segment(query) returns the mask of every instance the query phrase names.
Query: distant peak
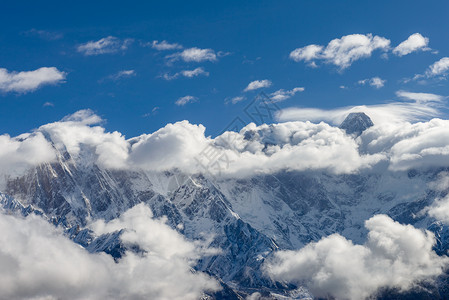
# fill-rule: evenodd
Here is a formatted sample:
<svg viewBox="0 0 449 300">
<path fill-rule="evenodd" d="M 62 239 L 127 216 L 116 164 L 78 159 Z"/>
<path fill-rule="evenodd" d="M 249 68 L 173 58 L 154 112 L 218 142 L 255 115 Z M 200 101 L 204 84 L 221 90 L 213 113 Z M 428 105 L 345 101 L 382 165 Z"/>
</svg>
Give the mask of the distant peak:
<svg viewBox="0 0 449 300">
<path fill-rule="evenodd" d="M 374 125 L 372 121 L 369 116 L 362 112 L 353 112 L 355 113 L 350 113 L 341 124 L 339 127 L 340 128 L 345 130 L 347 134 L 354 134 L 359 135 L 365 130 L 370 127 Z"/>
</svg>

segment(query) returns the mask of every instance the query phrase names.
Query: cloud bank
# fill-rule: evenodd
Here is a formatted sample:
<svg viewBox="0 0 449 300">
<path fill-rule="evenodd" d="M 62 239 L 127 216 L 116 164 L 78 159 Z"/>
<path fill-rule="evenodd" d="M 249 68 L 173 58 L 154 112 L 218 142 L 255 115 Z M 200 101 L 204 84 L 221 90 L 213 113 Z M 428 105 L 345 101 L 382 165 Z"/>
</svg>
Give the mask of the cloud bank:
<svg viewBox="0 0 449 300">
<path fill-rule="evenodd" d="M 343 108 L 329 111 L 314 109 L 292 109 L 282 112 L 282 118 L 315 119 L 320 122 L 294 121 L 260 126 L 250 123 L 238 132 L 228 131 L 214 138 L 205 136 L 205 126 L 190 124 L 187 120 L 170 124 L 154 132 L 127 139 L 119 132 L 106 132 L 101 125 L 102 119 L 89 110 L 82 110 L 57 122 L 41 126 L 35 132 L 13 137 L 6 135 L 0 136 L 0 178 L 14 176 L 38 164 L 52 161 L 67 151 L 77 165 L 84 166 L 95 164 L 107 169 L 140 169 L 151 172 L 178 169 L 189 174 L 203 173 L 227 177 L 243 177 L 277 172 L 283 170 L 317 170 L 339 174 L 353 173 L 379 166 L 395 171 L 406 170 L 412 168 L 427 168 L 449 166 L 449 121 L 438 119 L 417 123 L 415 118 L 430 117 L 439 112 L 437 108 L 428 105 L 439 97 L 421 93 L 401 92 L 402 97 L 420 99 L 421 103 L 409 102 L 351 108 Z M 333 124 L 339 125 L 349 113 L 359 111 L 366 112 L 373 120 L 375 125 L 364 132 L 356 139 Z M 186 103 L 194 100 L 179 98 Z M 321 122 L 325 117 L 329 124 Z"/>
<path fill-rule="evenodd" d="M 26 218 L 11 216 L 0 212 L 0 229 L 2 227 L 0 257 L 0 298 L 5 299 L 165 299 L 198 299 L 204 291 L 218 291 L 219 285 L 208 276 L 200 272 L 192 273 L 192 268 L 198 259 L 207 252 L 203 246 L 186 241 L 182 236 L 160 220 L 153 219 L 150 209 L 143 204 L 139 204 L 125 213 L 119 218 L 107 223 L 99 221 L 91 226 L 99 234 L 123 229 L 122 241 L 126 244 L 138 245 L 145 253 L 137 254 L 128 251 L 116 264 L 111 256 L 104 253 L 91 254 L 64 236 L 61 231 L 39 217 L 32 214 Z"/>
<path fill-rule="evenodd" d="M 271 260 L 265 263 L 266 273 L 276 280 L 289 282 L 307 286 L 316 297 L 327 297 L 331 296 L 337 299 L 364 299 L 374 294 L 381 288 L 398 288 L 402 290 L 408 290 L 416 283 L 423 280 L 428 280 L 442 274 L 448 265 L 449 260 L 447 256 L 440 257 L 431 249 L 436 242 L 433 233 L 417 229 L 410 225 L 403 225 L 394 221 L 386 215 L 375 215 L 364 223 L 369 232 L 366 243 L 357 246 L 337 233 L 312 243 L 297 251 L 278 251 Z"/>
</svg>

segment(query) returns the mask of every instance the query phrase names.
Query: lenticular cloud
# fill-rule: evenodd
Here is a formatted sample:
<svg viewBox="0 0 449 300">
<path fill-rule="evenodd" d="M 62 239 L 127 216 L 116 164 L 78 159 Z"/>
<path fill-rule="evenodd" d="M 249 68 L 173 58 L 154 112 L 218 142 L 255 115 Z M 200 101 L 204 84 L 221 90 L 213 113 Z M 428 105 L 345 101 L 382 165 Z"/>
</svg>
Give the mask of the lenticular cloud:
<svg viewBox="0 0 449 300">
<path fill-rule="evenodd" d="M 205 252 L 198 245 L 189 242 L 162 221 L 153 219 L 149 208 L 141 204 L 125 212 L 120 218 L 108 223 L 99 221 L 91 226 L 98 234 L 119 230 L 124 230 L 122 241 L 126 244 L 138 245 L 145 254 L 137 254 L 129 251 L 116 263 L 111 256 L 104 253 L 90 253 L 64 236 L 61 231 L 34 214 L 24 218 L 0 213 L 0 229 L 2 227 L 0 255 L 0 299 L 170 299 L 199 299 L 204 291 L 216 291 L 219 287 L 215 280 L 200 272 L 192 272 L 192 268 Z"/>
<path fill-rule="evenodd" d="M 430 232 L 417 229 L 410 225 L 403 225 L 394 221 L 386 215 L 376 215 L 366 221 L 365 225 L 369 232 L 367 242 L 362 245 L 357 245 L 338 234 L 335 234 L 312 243 L 297 251 L 278 251 L 272 259 L 265 264 L 266 273 L 276 280 L 290 282 L 307 286 L 315 296 L 320 297 L 332 296 L 338 299 L 364 299 L 372 295 L 381 288 L 398 288 L 406 291 L 419 281 L 428 279 L 442 274 L 449 262 L 448 256 L 439 257 L 432 249 L 436 241 L 434 235 Z"/>
</svg>

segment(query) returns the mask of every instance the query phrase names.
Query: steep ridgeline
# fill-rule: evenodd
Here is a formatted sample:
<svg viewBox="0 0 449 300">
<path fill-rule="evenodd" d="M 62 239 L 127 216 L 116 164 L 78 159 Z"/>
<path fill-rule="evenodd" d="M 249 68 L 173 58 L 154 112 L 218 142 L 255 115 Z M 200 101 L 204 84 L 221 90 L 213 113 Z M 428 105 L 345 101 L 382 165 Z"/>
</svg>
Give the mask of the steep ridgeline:
<svg viewBox="0 0 449 300">
<path fill-rule="evenodd" d="M 367 234 L 363 222 L 375 214 L 387 214 L 397 221 L 421 228 L 430 228 L 440 238 L 436 249 L 443 254 L 449 247 L 449 235 L 446 227 L 419 213 L 437 197 L 448 192 L 437 193 L 428 189 L 428 183 L 435 180 L 441 170 L 392 172 L 387 170 L 365 171 L 350 175 L 337 175 L 324 172 L 296 172 L 288 171 L 242 179 L 211 179 L 200 174 L 188 176 L 177 171 L 150 173 L 139 170 L 108 170 L 100 167 L 87 158 L 93 155 L 89 149 L 83 149 L 82 155 L 75 159 L 61 149 L 55 162 L 42 164 L 29 170 L 26 175 L 18 178 L 10 178 L 0 196 L 1 206 L 12 211 L 19 211 L 24 215 L 37 213 L 56 225 L 62 226 L 72 239 L 92 252 L 105 251 L 118 259 L 124 251 L 119 232 L 96 237 L 92 231 L 84 228 L 88 221 L 98 219 L 112 220 L 131 207 L 143 202 L 150 206 L 156 218 L 166 216 L 168 224 L 191 240 L 211 238 L 211 246 L 222 249 L 222 253 L 202 259 L 196 269 L 212 274 L 221 280 L 227 294 L 215 295 L 216 298 L 224 297 L 230 299 L 256 291 L 278 293 L 287 293 L 292 287 L 273 282 L 265 276 L 260 268 L 265 258 L 278 249 L 298 249 L 308 243 L 337 232 L 356 243 L 363 243 Z M 350 116 L 341 127 L 357 134 L 372 122 L 363 115 L 358 114 Z M 297 299 L 308 295 L 295 290 Z"/>
</svg>

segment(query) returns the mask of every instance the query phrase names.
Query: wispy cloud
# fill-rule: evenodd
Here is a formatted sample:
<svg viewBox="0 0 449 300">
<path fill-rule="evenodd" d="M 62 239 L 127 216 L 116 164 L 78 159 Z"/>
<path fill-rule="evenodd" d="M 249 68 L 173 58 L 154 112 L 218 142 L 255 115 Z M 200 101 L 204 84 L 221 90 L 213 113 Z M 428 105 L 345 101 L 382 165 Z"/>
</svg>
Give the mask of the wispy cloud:
<svg viewBox="0 0 449 300">
<path fill-rule="evenodd" d="M 64 81 L 66 77 L 66 73 L 61 71 L 54 67 L 43 67 L 33 71 L 10 72 L 6 69 L 0 67 L 0 91 L 7 92 L 13 92 L 24 93 L 33 91 L 45 85 L 48 85 L 60 83 Z"/>
<path fill-rule="evenodd" d="M 439 102 L 443 101 L 446 97 L 440 95 L 429 93 L 420 93 L 410 92 L 401 90 L 396 92 L 396 95 L 401 98 L 418 102 L 418 103 L 433 102 Z"/>
<path fill-rule="evenodd" d="M 281 89 L 277 91 L 270 94 L 270 97 L 272 101 L 276 102 L 280 102 L 288 99 L 293 96 L 297 93 L 300 92 L 302 92 L 306 89 L 303 87 L 295 87 L 294 89 L 288 90 Z"/>
<path fill-rule="evenodd" d="M 166 80 L 172 80 L 178 78 L 179 76 L 183 76 L 189 78 L 191 78 L 196 77 L 201 75 L 205 76 L 209 76 L 209 72 L 205 71 L 204 68 L 200 67 L 199 67 L 192 70 L 183 70 L 172 75 L 171 76 L 168 72 L 161 76 Z"/>
<path fill-rule="evenodd" d="M 413 52 L 420 51 L 428 51 L 432 50 L 428 47 L 429 42 L 428 38 L 423 36 L 419 33 L 416 33 L 409 36 L 408 39 L 399 44 L 398 46 L 393 49 L 393 54 L 397 55 L 398 56 L 402 56 L 407 55 Z"/>
<path fill-rule="evenodd" d="M 374 36 L 371 34 L 351 34 L 330 41 L 326 47 L 314 44 L 293 50 L 290 54 L 290 58 L 296 62 L 303 61 L 314 67 L 316 66 L 316 61 L 322 60 L 326 63 L 337 65 L 342 70 L 349 67 L 353 62 L 363 58 L 370 57 L 373 51 L 378 50 L 376 49 L 387 51 L 390 46 L 390 40 L 379 36 Z"/>
<path fill-rule="evenodd" d="M 90 41 L 86 43 L 81 44 L 77 47 L 77 51 L 87 56 L 117 53 L 115 52 L 127 50 L 128 46 L 133 42 L 133 39 L 126 39 L 122 40 L 116 37 L 109 36 L 96 41 Z"/>
<path fill-rule="evenodd" d="M 387 80 L 384 80 L 379 77 L 373 77 L 371 78 L 360 80 L 358 82 L 359 85 L 365 85 L 367 84 L 377 89 L 379 89 L 383 87 L 386 81 Z"/>
<path fill-rule="evenodd" d="M 125 78 L 136 76 L 136 72 L 133 70 L 123 70 L 109 76 L 110 79 L 115 80 L 115 81 L 120 79 Z"/>
<path fill-rule="evenodd" d="M 198 100 L 198 98 L 193 96 L 188 95 L 183 97 L 178 98 L 178 100 L 174 103 L 179 106 L 183 106 L 189 103 L 197 102 Z"/>
<path fill-rule="evenodd" d="M 151 47 L 159 51 L 170 50 L 182 49 L 183 47 L 183 46 L 177 43 L 169 43 L 165 40 L 164 40 L 160 42 L 156 40 L 155 40 L 151 43 Z"/>
<path fill-rule="evenodd" d="M 242 101 L 246 99 L 245 97 L 241 96 L 235 96 L 237 97 L 227 98 L 226 97 L 225 102 L 226 104 L 230 103 L 235 104 Z"/>
<path fill-rule="evenodd" d="M 245 87 L 244 92 L 250 91 L 262 88 L 270 87 L 272 84 L 273 83 L 269 80 L 265 79 L 266 80 L 257 80 L 250 82 L 246 88 Z"/>
<path fill-rule="evenodd" d="M 31 36 L 35 36 L 41 38 L 41 39 L 50 41 L 62 39 L 64 35 L 62 33 L 51 31 L 42 30 L 38 30 L 33 28 L 34 29 L 29 30 L 25 32 L 25 35 Z"/>
</svg>

